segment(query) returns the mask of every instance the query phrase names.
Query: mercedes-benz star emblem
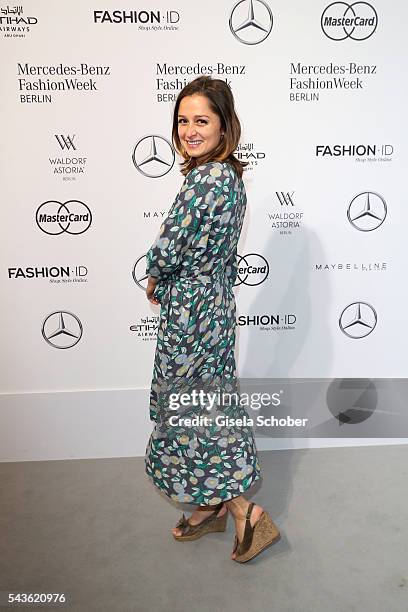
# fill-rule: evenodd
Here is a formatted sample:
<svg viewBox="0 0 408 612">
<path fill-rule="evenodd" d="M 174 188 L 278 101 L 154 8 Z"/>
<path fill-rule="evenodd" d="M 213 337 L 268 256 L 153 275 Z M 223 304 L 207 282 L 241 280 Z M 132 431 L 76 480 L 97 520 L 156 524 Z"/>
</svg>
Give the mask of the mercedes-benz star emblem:
<svg viewBox="0 0 408 612">
<path fill-rule="evenodd" d="M 144 254 L 136 260 L 132 271 L 132 275 L 133 279 L 136 284 L 142 291 L 146 292 L 147 287 L 147 283 L 143 282 L 147 280 L 148 276 L 146 273 L 146 255 Z"/>
<path fill-rule="evenodd" d="M 367 192 L 362 192 L 355 196 L 348 206 L 347 215 L 349 221 L 353 227 L 361 231 L 372 231 L 378 228 L 385 220 L 387 213 L 387 206 L 383 197 L 379 193 L 365 191 Z"/>
<path fill-rule="evenodd" d="M 77 344 L 82 337 L 83 329 L 81 322 L 77 316 L 70 312 L 66 311 L 55 311 L 46 317 L 42 325 L 42 334 L 47 343 L 52 346 L 59 349 L 65 349 L 70 348 Z"/>
<path fill-rule="evenodd" d="M 377 315 L 375 309 L 369 303 L 359 301 L 348 305 L 343 310 L 339 318 L 339 325 L 342 332 L 349 337 L 354 339 L 358 339 L 368 336 L 374 329 L 377 322 Z"/>
<path fill-rule="evenodd" d="M 239 42 L 249 45 L 254 45 L 263 42 L 269 35 L 273 26 L 273 17 L 271 9 L 264 0 L 239 0 L 232 9 L 229 21 L 229 26 L 232 33 Z"/>
<path fill-rule="evenodd" d="M 146 177 L 152 178 L 156 178 L 164 176 L 172 169 L 175 161 L 175 153 L 170 141 L 160 135 L 150 135 L 141 138 L 135 145 L 132 157 L 133 162 L 137 170 Z"/>
</svg>

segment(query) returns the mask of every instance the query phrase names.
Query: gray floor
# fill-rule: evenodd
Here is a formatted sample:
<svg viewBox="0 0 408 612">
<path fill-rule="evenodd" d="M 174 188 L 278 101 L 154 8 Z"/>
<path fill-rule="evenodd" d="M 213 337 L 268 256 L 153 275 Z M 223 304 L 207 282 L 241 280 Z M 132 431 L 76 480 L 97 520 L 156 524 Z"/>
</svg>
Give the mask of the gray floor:
<svg viewBox="0 0 408 612">
<path fill-rule="evenodd" d="M 332 612 L 336 611 L 404 612 L 408 611 L 408 446 L 379 446 L 260 452 L 263 480 L 255 489 L 252 497 L 269 511 L 282 532 L 282 539 L 249 564 L 241 565 L 228 559 L 233 541 L 233 524 L 230 519 L 226 533 L 208 535 L 195 542 L 185 543 L 175 542 L 169 531 L 180 515 L 180 510 L 159 493 L 145 476 L 143 458 L 10 463 L 0 464 L 1 491 L 0 510 L 1 545 L 0 568 L 0 591 L 65 592 L 71 596 L 70 610 L 87 611 L 216 612 L 220 611 Z"/>
</svg>

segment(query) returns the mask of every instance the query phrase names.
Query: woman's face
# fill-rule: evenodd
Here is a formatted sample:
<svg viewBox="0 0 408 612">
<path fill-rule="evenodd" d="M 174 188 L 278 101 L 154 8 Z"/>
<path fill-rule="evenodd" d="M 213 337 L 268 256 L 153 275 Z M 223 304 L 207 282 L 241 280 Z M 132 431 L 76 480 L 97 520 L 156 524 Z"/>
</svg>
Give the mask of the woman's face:
<svg viewBox="0 0 408 612">
<path fill-rule="evenodd" d="M 218 115 L 211 110 L 208 99 L 205 96 L 198 94 L 184 97 L 181 101 L 178 113 L 178 134 L 181 142 L 189 156 L 199 159 L 214 150 L 219 144 L 221 137 L 221 123 Z"/>
</svg>

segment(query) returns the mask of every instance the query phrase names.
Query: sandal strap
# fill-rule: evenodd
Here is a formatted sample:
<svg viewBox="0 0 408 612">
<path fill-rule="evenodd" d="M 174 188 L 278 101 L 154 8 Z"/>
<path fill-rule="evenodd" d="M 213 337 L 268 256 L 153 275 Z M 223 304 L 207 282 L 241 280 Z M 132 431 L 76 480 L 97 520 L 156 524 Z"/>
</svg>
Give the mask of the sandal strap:
<svg viewBox="0 0 408 612">
<path fill-rule="evenodd" d="M 255 527 L 251 526 L 250 519 L 253 507 L 255 506 L 255 502 L 250 502 L 247 511 L 246 516 L 246 520 L 244 534 L 243 538 L 238 547 L 238 556 L 244 554 L 248 551 L 251 546 L 253 537 L 254 528 Z"/>
<path fill-rule="evenodd" d="M 176 528 L 180 528 L 182 532 L 182 536 L 195 534 L 198 531 L 205 525 L 215 520 L 217 516 L 218 511 L 223 504 L 223 503 L 213 507 L 215 511 L 198 524 L 196 525 L 191 525 L 187 518 L 186 518 L 184 512 L 176 525 Z"/>
<path fill-rule="evenodd" d="M 184 512 L 179 520 L 176 525 L 176 528 L 183 528 L 188 526 L 189 524 L 186 518 Z"/>
</svg>

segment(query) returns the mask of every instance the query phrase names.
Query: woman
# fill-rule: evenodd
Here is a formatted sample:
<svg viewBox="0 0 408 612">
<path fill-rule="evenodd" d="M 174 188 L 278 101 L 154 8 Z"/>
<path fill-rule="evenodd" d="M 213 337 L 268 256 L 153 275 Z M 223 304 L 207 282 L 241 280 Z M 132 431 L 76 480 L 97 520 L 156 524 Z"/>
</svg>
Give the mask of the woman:
<svg viewBox="0 0 408 612">
<path fill-rule="evenodd" d="M 246 195 L 242 177 L 244 164 L 235 158 L 234 152 L 239 142 L 241 131 L 231 91 L 224 81 L 202 76 L 189 83 L 179 94 L 175 105 L 173 121 L 173 144 L 184 159 L 182 170 L 185 180 L 154 243 L 147 254 L 147 297 L 152 304 L 161 304 L 159 325 L 150 400 L 150 419 L 156 423 L 146 448 L 146 472 L 160 490 L 176 501 L 199 504 L 188 520 L 184 514 L 173 530 L 174 539 L 183 541 L 197 539 L 205 533 L 225 530 L 228 509 L 234 517 L 236 533 L 231 559 L 245 563 L 279 538 L 279 532 L 268 514 L 261 506 L 248 502 L 242 494 L 261 476 L 253 434 L 251 427 L 228 424 L 229 417 L 242 418 L 249 417 L 236 399 L 238 387 L 234 350 L 235 341 L 236 309 L 233 287 L 236 277 L 237 246 L 245 214 Z M 217 419 L 221 415 L 227 420 Z"/>
</svg>

